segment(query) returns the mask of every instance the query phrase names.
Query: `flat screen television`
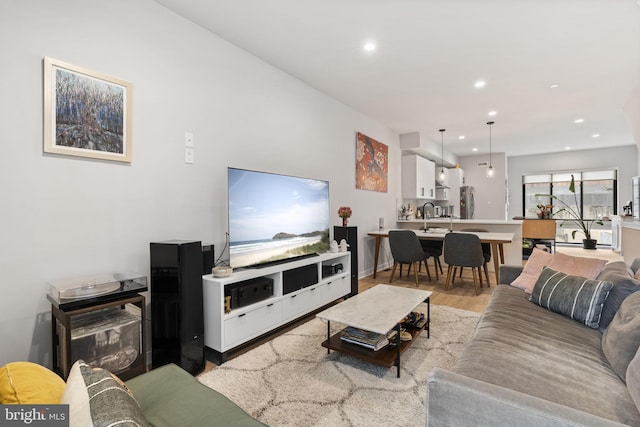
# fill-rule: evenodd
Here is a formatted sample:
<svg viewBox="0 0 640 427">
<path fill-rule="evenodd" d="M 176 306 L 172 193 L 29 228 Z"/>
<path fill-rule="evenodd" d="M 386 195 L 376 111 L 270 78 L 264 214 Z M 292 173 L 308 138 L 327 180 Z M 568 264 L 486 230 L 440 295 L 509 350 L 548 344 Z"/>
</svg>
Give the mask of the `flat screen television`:
<svg viewBox="0 0 640 427">
<path fill-rule="evenodd" d="M 229 167 L 228 172 L 228 209 L 230 265 L 234 268 L 260 266 L 306 256 L 311 256 L 329 250 L 329 182 L 321 180 L 241 169 Z"/>
</svg>

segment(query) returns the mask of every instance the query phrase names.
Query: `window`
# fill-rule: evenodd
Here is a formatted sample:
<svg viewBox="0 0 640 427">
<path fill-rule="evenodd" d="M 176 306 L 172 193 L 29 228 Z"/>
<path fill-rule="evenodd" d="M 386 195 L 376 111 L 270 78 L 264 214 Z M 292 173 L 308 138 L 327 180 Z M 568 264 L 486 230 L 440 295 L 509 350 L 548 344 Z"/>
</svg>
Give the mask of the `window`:
<svg viewBox="0 0 640 427">
<path fill-rule="evenodd" d="M 603 172 L 584 172 L 582 175 L 583 183 L 582 190 L 584 194 L 583 199 L 584 213 L 584 217 L 588 219 L 598 219 L 604 217 L 609 217 L 617 213 L 617 184 L 615 172 L 609 170 L 609 173 Z"/>
<path fill-rule="evenodd" d="M 524 208 L 523 217 L 535 218 L 539 210 L 537 207 L 538 204 L 546 204 L 551 203 L 551 198 L 544 198 L 536 197 L 536 194 L 551 194 L 551 188 L 550 184 L 551 180 L 551 175 L 532 175 L 523 177 L 523 193 L 524 201 L 523 206 Z"/>
<path fill-rule="evenodd" d="M 580 174 L 579 173 L 573 174 L 574 178 L 575 194 L 569 190 L 572 174 L 554 174 L 552 180 L 552 194 L 572 208 L 578 206 L 578 210 L 582 210 L 582 203 Z M 553 212 L 558 212 L 557 214 L 553 215 L 553 218 L 558 219 L 570 219 L 571 215 L 567 212 L 559 212 L 562 204 L 554 201 L 551 202 L 554 206 Z"/>
<path fill-rule="evenodd" d="M 557 220 L 556 229 L 556 240 L 560 242 L 580 243 L 584 237 L 581 233 L 576 233 L 575 238 L 571 234 L 576 228 L 575 224 L 563 223 L 562 219 L 569 219 L 567 212 L 559 212 L 561 204 L 549 197 L 536 197 L 535 194 L 551 194 L 575 209 L 576 206 L 586 220 L 597 220 L 617 214 L 617 171 L 584 171 L 586 172 L 562 173 L 555 173 L 540 175 L 531 175 L 523 176 L 523 216 L 529 218 L 536 218 L 539 211 L 537 204 L 550 204 L 554 205 L 552 212 L 556 212 L 552 217 Z M 603 225 L 594 224 L 591 235 L 602 244 L 611 244 L 611 229 L 610 224 L 607 220 Z M 575 196 L 569 189 L 572 174 L 574 176 Z"/>
</svg>

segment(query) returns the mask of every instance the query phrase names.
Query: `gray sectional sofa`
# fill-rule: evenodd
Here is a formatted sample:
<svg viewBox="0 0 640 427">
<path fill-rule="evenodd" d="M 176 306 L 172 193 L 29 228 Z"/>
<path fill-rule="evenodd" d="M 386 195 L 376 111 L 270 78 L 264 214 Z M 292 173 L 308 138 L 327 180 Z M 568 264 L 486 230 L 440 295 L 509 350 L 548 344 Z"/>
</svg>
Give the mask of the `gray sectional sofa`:
<svg viewBox="0 0 640 427">
<path fill-rule="evenodd" d="M 434 369 L 428 380 L 427 425 L 432 427 L 447 426 L 610 426 L 626 425 L 640 426 L 640 353 L 634 357 L 640 343 L 640 291 L 640 283 L 632 277 L 640 264 L 638 259 L 629 267 L 622 262 L 608 263 L 596 279 L 614 283 L 604 305 L 600 330 L 588 327 L 566 316 L 546 309 L 529 301 L 529 294 L 509 285 L 523 268 L 502 266 L 500 273 L 501 283 L 494 291 L 491 300 L 478 323 L 473 337 L 452 370 Z"/>
</svg>

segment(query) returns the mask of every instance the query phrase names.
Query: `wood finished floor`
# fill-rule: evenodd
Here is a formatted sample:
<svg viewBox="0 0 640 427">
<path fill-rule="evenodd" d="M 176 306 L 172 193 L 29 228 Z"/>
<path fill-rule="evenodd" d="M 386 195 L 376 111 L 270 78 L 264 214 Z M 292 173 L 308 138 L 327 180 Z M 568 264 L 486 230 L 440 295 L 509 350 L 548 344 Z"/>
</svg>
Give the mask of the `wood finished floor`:
<svg viewBox="0 0 640 427">
<path fill-rule="evenodd" d="M 419 289 L 432 291 L 433 293 L 430 299 L 432 304 L 448 306 L 482 313 L 487 304 L 495 287 L 495 276 L 490 272 L 491 287 L 487 287 L 486 280 L 476 296 L 471 269 L 467 268 L 463 270 L 462 278 L 456 277 L 454 282 L 450 286 L 448 291 L 443 291 L 446 277 L 447 266 L 443 264 L 443 273 L 436 281 L 434 267 L 430 260 L 429 267 L 432 280 L 429 281 L 423 269 L 419 274 Z M 366 277 L 359 280 L 359 292 L 362 292 L 378 284 L 389 284 L 389 279 L 391 275 L 391 268 L 378 272 L 375 279 L 371 276 Z M 408 276 L 406 266 L 403 270 L 403 274 L 400 278 L 397 270 L 391 285 L 416 289 L 413 271 Z"/>
<path fill-rule="evenodd" d="M 464 269 L 462 278 L 456 277 L 455 281 L 450 287 L 448 291 L 444 291 L 447 266 L 443 263 L 443 273 L 436 281 L 432 259 L 428 264 L 433 281 L 428 281 L 424 268 L 419 274 L 419 289 L 432 291 L 431 304 L 440 305 L 478 312 L 483 312 L 493 292 L 496 288 L 495 275 L 489 271 L 491 284 L 488 288 L 485 283 L 477 296 L 475 292 L 470 268 Z M 579 247 L 565 247 L 557 246 L 556 251 L 573 256 L 580 256 L 606 259 L 610 261 L 624 261 L 622 256 L 608 249 L 586 250 Z M 376 278 L 369 276 L 359 279 L 359 292 L 362 292 L 378 284 L 388 284 L 391 273 L 391 268 L 378 272 Z M 276 336 L 294 328 L 308 320 L 309 315 L 276 333 L 263 338 L 242 349 L 230 357 L 234 357 L 260 345 Z M 415 288 L 414 274 L 407 275 L 405 266 L 402 277 L 398 277 L 398 270 L 391 285 L 411 288 Z M 204 373 L 216 367 L 215 363 L 207 361 Z"/>
</svg>

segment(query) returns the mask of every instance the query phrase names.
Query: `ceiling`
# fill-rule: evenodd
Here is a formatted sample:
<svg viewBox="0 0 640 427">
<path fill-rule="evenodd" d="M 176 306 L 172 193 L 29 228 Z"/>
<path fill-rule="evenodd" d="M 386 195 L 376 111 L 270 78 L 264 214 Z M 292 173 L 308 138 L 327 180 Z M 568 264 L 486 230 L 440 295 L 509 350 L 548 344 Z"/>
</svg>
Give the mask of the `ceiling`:
<svg viewBox="0 0 640 427">
<path fill-rule="evenodd" d="M 400 133 L 419 132 L 424 141 L 441 144 L 439 128 L 444 128 L 444 150 L 459 156 L 487 153 L 489 149 L 489 130 L 486 122 L 493 119 L 492 150 L 511 156 L 594 148 L 635 144 L 623 108 L 640 85 L 640 0 L 209 0 L 155 0 L 161 4 L 267 62 Z M 377 49 L 368 53 L 362 48 L 368 40 L 376 43 Z M 473 87 L 478 80 L 486 81 L 486 86 L 480 89 Z M 487 116 L 490 110 L 498 112 L 494 117 Z"/>
</svg>

